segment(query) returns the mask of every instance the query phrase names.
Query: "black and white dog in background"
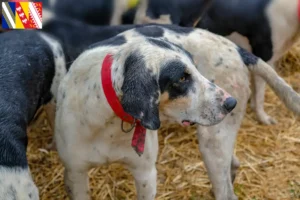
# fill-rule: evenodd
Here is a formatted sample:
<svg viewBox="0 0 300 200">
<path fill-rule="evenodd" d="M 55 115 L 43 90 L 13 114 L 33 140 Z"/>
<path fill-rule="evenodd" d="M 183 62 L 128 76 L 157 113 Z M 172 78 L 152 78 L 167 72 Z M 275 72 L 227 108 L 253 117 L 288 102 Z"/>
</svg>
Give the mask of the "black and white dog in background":
<svg viewBox="0 0 300 200">
<path fill-rule="evenodd" d="M 64 53 L 60 45 L 55 39 L 44 33 L 40 33 L 36 31 L 8 31 L 10 32 L 0 34 L 0 41 L 1 45 L 0 52 L 0 200 L 39 200 L 38 190 L 32 179 L 26 156 L 27 142 L 27 128 L 37 111 L 41 106 L 50 104 L 52 100 L 53 95 L 56 91 L 62 75 L 66 73 Z"/>
<path fill-rule="evenodd" d="M 75 20 L 79 20 L 89 24 L 96 25 L 119 25 L 123 23 L 123 21 L 129 23 L 133 20 L 133 16 L 131 12 L 125 13 L 131 9 L 135 10 L 134 9 L 139 0 L 86 0 L 78 2 L 74 2 L 74 0 L 42 0 L 43 4 L 43 19 L 44 23 L 55 16 L 60 17 L 66 17 Z M 40 0 L 33 0 L 36 1 L 42 1 Z"/>
<path fill-rule="evenodd" d="M 204 1 L 196 0 L 192 3 L 189 1 L 179 1 L 141 0 L 140 4 L 135 15 L 135 24 L 155 23 L 164 24 L 178 24 L 184 26 L 189 26 L 194 23 L 193 18 L 189 18 L 189 23 L 183 23 L 178 19 L 183 14 L 176 9 L 176 5 L 180 2 L 187 5 L 188 11 L 184 13 L 192 14 L 196 12 L 201 17 L 196 27 L 206 29 L 211 32 L 225 36 L 237 44 L 250 51 L 273 66 L 276 61 L 299 39 L 300 18 L 299 0 L 267 0 L 212 0 Z M 259 121 L 265 124 L 273 124 L 277 121 L 266 114 L 263 107 L 264 101 L 265 82 L 258 76 L 254 76 L 254 82 L 253 93 L 251 101 L 251 106 L 255 111 Z"/>
<path fill-rule="evenodd" d="M 221 35 L 226 36 L 233 41 L 244 48 L 252 52 L 259 57 L 273 66 L 294 43 L 299 39 L 300 27 L 300 1 L 298 0 L 243 0 L 214 0 L 208 11 L 204 15 L 196 27 L 202 28 Z M 272 124 L 276 123 L 276 120 L 266 114 L 264 110 L 264 101 L 265 83 L 260 76 L 254 76 L 254 84 L 253 93 L 251 101 L 251 106 L 255 111 L 260 122 L 267 124 Z"/>
<path fill-rule="evenodd" d="M 140 0 L 138 7 L 137 7 L 134 19 L 134 23 L 137 24 L 155 23 L 160 24 L 174 24 L 186 27 L 191 27 L 195 25 L 195 24 L 210 5 L 213 0 Z"/>
</svg>

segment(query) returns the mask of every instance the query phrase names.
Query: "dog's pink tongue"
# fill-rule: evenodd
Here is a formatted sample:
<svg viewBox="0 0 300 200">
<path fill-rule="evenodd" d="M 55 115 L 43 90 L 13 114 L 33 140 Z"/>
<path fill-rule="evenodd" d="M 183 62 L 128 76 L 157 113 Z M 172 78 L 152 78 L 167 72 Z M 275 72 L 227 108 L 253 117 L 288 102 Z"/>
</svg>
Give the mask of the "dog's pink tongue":
<svg viewBox="0 0 300 200">
<path fill-rule="evenodd" d="M 131 145 L 140 157 L 143 154 L 144 150 L 145 142 L 146 130 L 141 124 L 137 123 L 135 129 L 132 140 L 132 144 Z"/>
<path fill-rule="evenodd" d="M 183 126 L 190 126 L 190 122 L 186 121 L 182 122 Z"/>
</svg>

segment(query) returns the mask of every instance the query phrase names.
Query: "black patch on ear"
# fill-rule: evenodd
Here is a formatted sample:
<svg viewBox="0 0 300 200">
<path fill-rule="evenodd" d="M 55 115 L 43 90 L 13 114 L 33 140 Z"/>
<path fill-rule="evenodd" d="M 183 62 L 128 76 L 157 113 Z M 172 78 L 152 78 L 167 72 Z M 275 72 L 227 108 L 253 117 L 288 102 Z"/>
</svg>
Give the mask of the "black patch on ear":
<svg viewBox="0 0 300 200">
<path fill-rule="evenodd" d="M 166 49 L 173 50 L 173 49 L 170 43 L 166 41 L 160 40 L 162 39 L 147 38 L 148 41 L 152 44 L 161 48 Z"/>
<path fill-rule="evenodd" d="M 163 37 L 164 31 L 163 29 L 157 26 L 146 26 L 144 27 L 136 28 L 136 31 L 142 35 L 148 37 L 153 37 L 157 38 L 159 37 Z"/>
<path fill-rule="evenodd" d="M 122 106 L 125 112 L 129 114 L 136 119 L 140 120 L 142 125 L 146 128 L 151 130 L 155 130 L 159 129 L 160 125 L 159 113 L 157 101 L 159 96 L 159 89 L 156 77 L 151 74 L 150 70 L 146 68 L 145 60 L 141 54 L 137 52 L 129 54 L 124 64 L 124 81 L 121 89 L 123 93 L 121 101 Z"/>
<path fill-rule="evenodd" d="M 239 53 L 243 61 L 246 66 L 252 65 L 256 65 L 258 61 L 258 57 L 257 57 L 251 53 L 240 47 L 238 47 L 237 50 Z"/>
<path fill-rule="evenodd" d="M 185 72 L 186 68 L 185 64 L 178 60 L 172 60 L 174 61 L 167 62 L 160 72 L 159 80 L 159 84 L 161 92 L 161 93 L 168 92 L 169 94 L 169 98 L 171 99 L 175 99 L 179 97 L 186 96 L 190 90 L 192 90 L 194 80 L 193 82 L 191 75 Z M 183 77 L 185 77 L 185 82 L 180 82 L 179 80 Z"/>
<path fill-rule="evenodd" d="M 120 35 L 118 36 L 117 36 L 110 38 L 106 40 L 101 41 L 93 44 L 88 47 L 88 49 L 90 49 L 101 46 L 118 46 L 122 45 L 126 43 L 126 40 L 124 36 Z"/>
</svg>

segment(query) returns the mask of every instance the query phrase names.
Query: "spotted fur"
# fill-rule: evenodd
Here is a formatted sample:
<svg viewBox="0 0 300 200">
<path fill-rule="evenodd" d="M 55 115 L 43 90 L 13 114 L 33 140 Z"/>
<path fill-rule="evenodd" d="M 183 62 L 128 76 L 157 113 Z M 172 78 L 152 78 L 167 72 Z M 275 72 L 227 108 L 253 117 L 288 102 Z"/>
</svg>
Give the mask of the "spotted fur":
<svg viewBox="0 0 300 200">
<path fill-rule="evenodd" d="M 179 46 L 162 39 L 139 37 L 132 37 L 124 34 L 127 42 L 117 46 L 112 39 L 108 40 L 115 44 L 109 46 L 107 40 L 100 43 L 82 53 L 74 62 L 60 84 L 57 95 L 57 105 L 55 135 L 58 153 L 65 166 L 65 183 L 68 189 L 70 197 L 74 200 L 82 200 L 89 199 L 87 180 L 87 172 L 91 167 L 118 161 L 124 163 L 133 174 L 136 182 L 138 199 L 154 199 L 156 192 L 156 170 L 155 166 L 158 150 L 158 144 L 157 131 L 162 123 L 167 122 L 171 123 L 184 124 L 188 122 L 209 126 L 220 123 L 225 117 L 229 113 L 234 109 L 236 102 L 229 94 L 203 77 L 197 70 L 191 57 Z M 103 60 L 107 54 L 111 54 L 113 58 L 112 71 L 112 80 L 114 89 L 125 111 L 136 119 L 140 120 L 142 124 L 147 130 L 144 154 L 140 158 L 131 146 L 132 132 L 124 134 L 121 129 L 121 121 L 113 112 L 107 102 L 102 88 L 100 72 Z M 211 90 L 212 84 L 215 89 Z"/>
</svg>

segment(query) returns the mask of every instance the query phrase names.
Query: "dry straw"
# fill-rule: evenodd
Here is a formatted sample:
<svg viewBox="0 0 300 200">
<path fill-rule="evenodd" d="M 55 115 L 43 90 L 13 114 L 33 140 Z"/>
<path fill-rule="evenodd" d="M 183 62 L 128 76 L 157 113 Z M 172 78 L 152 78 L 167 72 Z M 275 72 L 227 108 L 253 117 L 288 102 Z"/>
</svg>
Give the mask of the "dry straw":
<svg viewBox="0 0 300 200">
<path fill-rule="evenodd" d="M 265 108 L 268 114 L 275 117 L 279 121 L 277 125 L 268 126 L 260 125 L 252 111 L 248 109 L 238 136 L 235 152 L 242 163 L 235 182 L 235 193 L 242 199 L 256 200 L 263 199 L 278 199 L 282 200 L 289 199 L 300 199 L 300 120 L 288 111 L 268 87 L 266 94 Z M 211 186 L 198 149 L 195 128 L 185 129 L 171 126 L 162 128 L 159 132 L 160 153 L 157 161 L 158 177 L 158 188 L 157 199 L 176 200 L 206 200 L 213 199 L 210 191 Z M 59 160 L 57 152 L 48 152 L 44 149 L 52 137 L 52 133 L 45 118 L 44 112 L 29 133 L 28 159 L 33 176 L 39 188 L 41 200 L 58 200 L 67 199 L 63 182 L 63 167 Z M 113 164 L 91 170 L 89 174 L 92 199 L 136 199 L 134 182 L 131 174 L 120 165 Z M 278 63 L 280 74 L 300 93 L 300 44 L 295 47 Z"/>
</svg>

